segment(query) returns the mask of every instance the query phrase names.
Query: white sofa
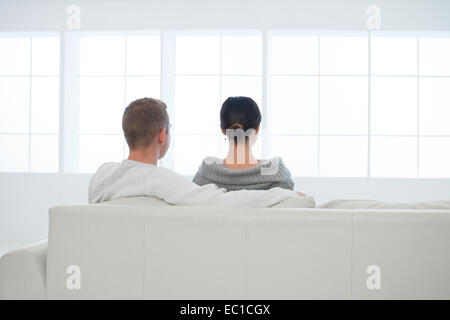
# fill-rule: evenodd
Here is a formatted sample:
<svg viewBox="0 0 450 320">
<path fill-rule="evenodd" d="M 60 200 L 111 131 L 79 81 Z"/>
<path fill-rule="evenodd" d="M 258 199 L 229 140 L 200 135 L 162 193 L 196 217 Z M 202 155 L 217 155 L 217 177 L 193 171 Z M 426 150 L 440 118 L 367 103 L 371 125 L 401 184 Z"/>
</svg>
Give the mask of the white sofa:
<svg viewBox="0 0 450 320">
<path fill-rule="evenodd" d="M 51 207 L 48 245 L 44 242 L 7 253 L 0 260 L 0 299 L 450 299 L 450 209 L 363 209 L 287 208 L 246 209 L 177 207 L 159 204 L 152 198 L 126 199 L 96 205 Z M 77 274 L 79 289 L 67 285 Z M 379 287 L 368 286 L 368 278 L 369 284 L 378 283 Z"/>
</svg>

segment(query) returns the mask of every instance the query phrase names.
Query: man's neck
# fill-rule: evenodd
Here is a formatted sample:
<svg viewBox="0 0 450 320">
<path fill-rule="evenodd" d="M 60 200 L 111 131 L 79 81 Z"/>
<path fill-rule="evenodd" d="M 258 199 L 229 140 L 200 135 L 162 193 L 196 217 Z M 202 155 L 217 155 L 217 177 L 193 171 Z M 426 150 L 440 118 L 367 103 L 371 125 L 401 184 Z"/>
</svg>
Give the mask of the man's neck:
<svg viewBox="0 0 450 320">
<path fill-rule="evenodd" d="M 129 154 L 128 160 L 136 161 L 154 165 L 157 166 L 157 163 L 159 158 L 157 150 L 153 149 L 154 148 L 150 148 L 145 150 L 140 149 L 136 150 L 131 150 Z"/>
</svg>

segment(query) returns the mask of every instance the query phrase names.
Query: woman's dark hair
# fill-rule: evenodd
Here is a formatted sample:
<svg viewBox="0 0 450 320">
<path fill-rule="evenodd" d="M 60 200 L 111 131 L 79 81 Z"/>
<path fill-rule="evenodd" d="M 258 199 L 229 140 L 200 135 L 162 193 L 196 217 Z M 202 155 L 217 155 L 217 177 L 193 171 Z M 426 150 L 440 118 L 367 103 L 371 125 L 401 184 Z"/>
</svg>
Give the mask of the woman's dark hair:
<svg viewBox="0 0 450 320">
<path fill-rule="evenodd" d="M 226 99 L 222 106 L 220 113 L 220 120 L 222 129 L 233 129 L 240 128 L 246 131 L 249 129 L 255 129 L 260 126 L 261 118 L 261 114 L 257 104 L 254 100 L 248 97 L 240 96 L 230 97 Z"/>
<path fill-rule="evenodd" d="M 245 141 L 248 141 L 248 130 L 254 130 L 259 127 L 261 120 L 261 114 L 257 104 L 254 100 L 248 97 L 240 96 L 230 97 L 223 103 L 220 113 L 221 129 L 227 130 L 233 129 L 233 135 L 231 136 L 229 130 L 226 134 L 230 140 L 232 137 L 236 145 L 239 142 L 236 133 L 240 136 L 241 133 L 243 135 L 239 140 L 245 136 Z"/>
</svg>

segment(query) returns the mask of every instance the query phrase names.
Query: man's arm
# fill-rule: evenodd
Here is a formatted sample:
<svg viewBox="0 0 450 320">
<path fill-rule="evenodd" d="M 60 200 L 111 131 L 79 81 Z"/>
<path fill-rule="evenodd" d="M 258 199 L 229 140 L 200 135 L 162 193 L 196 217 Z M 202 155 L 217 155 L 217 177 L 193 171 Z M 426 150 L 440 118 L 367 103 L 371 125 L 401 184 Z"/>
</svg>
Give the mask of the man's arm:
<svg viewBox="0 0 450 320">
<path fill-rule="evenodd" d="M 279 188 L 275 188 L 268 190 L 248 190 L 232 191 L 228 192 L 224 189 L 219 189 L 215 184 L 208 184 L 203 186 L 199 186 L 180 175 L 170 170 L 162 168 L 158 168 L 158 179 L 159 183 L 151 192 L 156 196 L 174 205 L 195 206 L 211 206 L 234 207 L 269 207 L 289 198 L 298 197 L 298 195 L 295 191 Z"/>
</svg>

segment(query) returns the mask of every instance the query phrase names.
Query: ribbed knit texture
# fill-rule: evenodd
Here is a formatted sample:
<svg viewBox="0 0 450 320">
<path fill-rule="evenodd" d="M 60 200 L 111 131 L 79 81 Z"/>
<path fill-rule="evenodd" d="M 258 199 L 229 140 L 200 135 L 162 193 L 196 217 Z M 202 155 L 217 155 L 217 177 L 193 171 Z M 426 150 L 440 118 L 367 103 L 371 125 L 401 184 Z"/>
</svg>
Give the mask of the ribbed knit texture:
<svg viewBox="0 0 450 320">
<path fill-rule="evenodd" d="M 107 163 L 101 166 L 91 179 L 88 193 L 89 203 L 97 203 L 122 198 L 140 196 L 152 196 L 163 200 L 170 204 L 190 206 L 213 206 L 236 207 L 269 207 L 289 198 L 298 197 L 295 192 L 279 188 L 263 191 L 244 190 L 228 192 L 223 188 L 219 188 L 213 184 L 207 184 L 203 186 L 199 186 L 191 181 L 169 169 L 131 160 L 125 160 L 120 163 Z"/>
<path fill-rule="evenodd" d="M 293 190 L 294 186 L 294 182 L 289 171 L 284 164 L 281 158 L 277 157 L 269 160 L 262 160 L 260 165 L 251 168 L 243 169 L 231 169 L 225 166 L 220 158 L 208 157 L 202 163 L 194 177 L 193 182 L 199 185 L 214 184 L 220 188 L 224 188 L 228 191 L 241 190 L 268 190 L 277 187 Z M 278 168 L 269 174 L 263 173 L 262 168 L 269 168 L 272 166 L 278 166 Z"/>
</svg>

